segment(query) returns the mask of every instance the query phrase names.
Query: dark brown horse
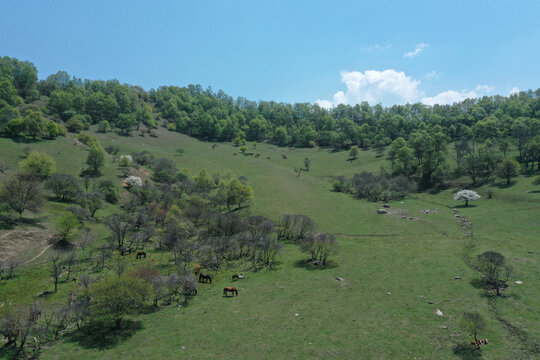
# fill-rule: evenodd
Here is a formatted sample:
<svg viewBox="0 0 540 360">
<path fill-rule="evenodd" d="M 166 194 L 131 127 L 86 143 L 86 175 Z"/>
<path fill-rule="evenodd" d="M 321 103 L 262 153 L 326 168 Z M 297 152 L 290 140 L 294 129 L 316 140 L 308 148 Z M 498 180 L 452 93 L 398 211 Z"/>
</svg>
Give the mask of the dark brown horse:
<svg viewBox="0 0 540 360">
<path fill-rule="evenodd" d="M 140 252 L 137 252 L 136 257 L 136 259 L 145 258 L 146 258 L 146 252 L 142 251 L 138 251 Z"/>
<path fill-rule="evenodd" d="M 212 279 L 211 275 L 202 273 L 200 273 L 199 276 L 199 282 L 209 282 L 210 284 L 212 283 Z"/>
<path fill-rule="evenodd" d="M 238 290 L 234 287 L 225 287 L 223 290 L 223 296 L 228 296 L 229 291 L 231 294 L 238 296 Z"/>
</svg>

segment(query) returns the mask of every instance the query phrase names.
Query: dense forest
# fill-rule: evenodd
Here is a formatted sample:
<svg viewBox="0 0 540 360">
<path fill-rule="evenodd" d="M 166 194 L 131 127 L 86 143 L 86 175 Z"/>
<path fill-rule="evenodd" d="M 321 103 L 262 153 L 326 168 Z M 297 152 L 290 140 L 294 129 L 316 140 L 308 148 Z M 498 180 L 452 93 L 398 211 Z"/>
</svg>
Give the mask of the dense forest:
<svg viewBox="0 0 540 360">
<path fill-rule="evenodd" d="M 13 137 L 23 136 L 53 138 L 69 132 L 78 132 L 97 124 L 99 132 L 116 131 L 128 136 L 134 131 L 151 132 L 159 125 L 206 141 L 233 141 L 237 146 L 249 141 L 268 141 L 280 146 L 307 147 L 321 146 L 339 150 L 372 147 L 381 151 L 389 145 L 388 157 L 391 163 L 390 174 L 410 177 L 427 187 L 439 182 L 449 174 L 448 159 L 448 145 L 452 143 L 457 167 L 452 174 L 469 175 L 473 182 L 490 177 L 498 171 L 498 165 L 510 149 L 517 148 L 517 155 L 513 157 L 527 169 L 540 164 L 540 89 L 504 96 L 493 96 L 467 100 L 451 105 L 426 106 L 420 103 L 385 107 L 364 102 L 353 106 L 341 104 L 331 109 L 325 109 L 315 104 L 304 103 L 290 104 L 267 101 L 252 101 L 242 97 L 235 99 L 220 90 L 216 93 L 210 88 L 205 90 L 199 85 L 190 85 L 186 87 L 164 86 L 148 91 L 140 87 L 120 83 L 116 80 L 81 80 L 62 71 L 38 81 L 37 69 L 32 63 L 8 57 L 0 58 L 0 132 Z"/>
</svg>

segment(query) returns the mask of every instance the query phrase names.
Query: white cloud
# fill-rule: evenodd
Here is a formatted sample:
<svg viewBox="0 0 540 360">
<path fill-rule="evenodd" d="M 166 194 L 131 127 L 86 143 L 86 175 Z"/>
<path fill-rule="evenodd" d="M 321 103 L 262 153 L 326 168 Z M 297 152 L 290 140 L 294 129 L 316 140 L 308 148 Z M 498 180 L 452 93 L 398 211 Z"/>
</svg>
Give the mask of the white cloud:
<svg viewBox="0 0 540 360">
<path fill-rule="evenodd" d="M 407 52 L 404 55 L 405 58 L 410 57 L 414 57 L 416 56 L 429 46 L 429 44 L 423 43 L 419 43 L 415 48 L 413 51 Z"/>
<path fill-rule="evenodd" d="M 384 51 L 389 49 L 394 45 L 392 43 L 383 45 L 378 44 L 362 47 L 360 49 L 361 52 L 365 52 Z"/>
<path fill-rule="evenodd" d="M 465 90 L 458 91 L 452 90 L 448 90 L 440 93 L 435 96 L 431 97 L 425 97 L 421 99 L 421 102 L 427 105 L 444 104 L 451 104 L 462 101 L 468 98 L 475 98 L 480 97 L 489 93 L 495 89 L 486 85 L 477 85 L 475 89 L 469 91 Z"/>
<path fill-rule="evenodd" d="M 357 104 L 366 101 L 372 104 L 378 103 L 391 104 L 403 103 L 416 101 L 425 94 L 419 89 L 420 81 L 416 80 L 402 72 L 391 69 L 382 71 L 372 70 L 368 70 L 364 72 L 354 71 L 341 71 L 341 80 L 346 86 L 346 91 L 339 91 L 335 93 L 332 100 L 324 100 L 318 99 L 315 103 L 322 107 L 328 108 L 340 104 Z"/>
<path fill-rule="evenodd" d="M 439 73 L 434 70 L 430 72 L 426 74 L 425 73 L 425 78 L 429 80 L 434 79 L 439 79 L 442 74 Z"/>
<path fill-rule="evenodd" d="M 514 86 L 509 92 L 509 96 L 515 94 L 519 94 L 520 90 L 517 86 Z"/>
</svg>

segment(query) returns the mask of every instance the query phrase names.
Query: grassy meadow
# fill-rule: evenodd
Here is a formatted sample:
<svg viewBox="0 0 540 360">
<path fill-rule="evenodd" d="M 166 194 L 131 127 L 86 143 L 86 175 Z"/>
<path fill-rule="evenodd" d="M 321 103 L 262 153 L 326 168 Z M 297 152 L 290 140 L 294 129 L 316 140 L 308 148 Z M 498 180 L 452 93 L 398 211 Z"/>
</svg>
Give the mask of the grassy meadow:
<svg viewBox="0 0 540 360">
<path fill-rule="evenodd" d="M 130 332 L 82 337 L 75 332 L 43 351 L 41 359 L 293 359 L 470 359 L 532 359 L 540 357 L 540 249 L 539 238 L 540 192 L 531 185 L 529 176 L 518 176 L 510 186 L 484 184 L 475 189 L 483 197 L 466 208 L 452 199 L 453 189 L 432 193 L 411 194 L 405 200 L 389 203 L 398 212 L 386 215 L 375 213 L 381 204 L 358 200 L 331 190 L 332 177 L 364 171 L 378 172 L 385 161 L 372 151 L 360 151 L 358 160 L 348 161 L 348 152 L 331 152 L 326 149 L 289 149 L 261 143 L 248 151 L 261 154 L 259 158 L 242 155 L 238 148 L 226 143 L 212 144 L 161 129 L 156 137 L 123 137 L 112 133 L 96 135 L 103 146 L 116 143 L 124 153 L 147 150 L 157 157 L 168 157 L 192 175 L 204 168 L 210 173 L 218 172 L 247 177 L 256 197 L 246 212 L 264 215 L 276 221 L 284 214 L 306 214 L 315 220 L 319 230 L 337 235 L 342 250 L 325 269 L 305 266 L 306 257 L 292 244 L 285 244 L 276 268 L 244 273 L 247 278 L 237 282 L 239 297 L 222 297 L 222 287 L 231 285 L 230 276 L 244 269 L 240 263 L 217 273 L 213 284 L 200 284 L 198 296 L 193 298 L 186 307 L 169 306 L 152 313 L 133 316 L 133 328 Z M 0 138 L 0 153 L 3 160 L 15 166 L 21 160 L 24 147 L 46 152 L 56 160 L 59 172 L 79 175 L 87 152 L 68 138 L 32 143 L 17 143 L 10 139 Z M 48 253 L 22 268 L 14 279 L 0 284 L 0 303 L 31 302 L 53 286 L 45 262 Z M 479 275 L 465 263 L 464 259 L 488 250 L 501 252 L 516 271 L 502 298 L 489 298 L 478 285 Z M 487 321 L 487 329 L 479 335 L 491 342 L 480 352 L 460 351 L 455 345 L 473 340 L 459 325 L 463 311 L 479 311 Z M 474 248 L 465 248 L 464 234 L 453 208 L 472 222 Z M 50 228 L 55 216 L 62 211 L 63 204 L 48 203 L 46 215 L 38 224 L 45 231 Z M 45 246 L 41 238 L 14 251 L 30 258 Z M 66 282 L 59 285 L 59 292 L 40 301 L 63 302 L 73 284 Z M 122 182 L 117 168 L 108 155 L 105 175 Z M 306 156 L 312 161 L 310 171 L 297 176 L 293 168 L 302 166 Z M 6 249 L 11 229 L 0 229 L 0 250 Z M 145 261 L 166 261 L 161 253 L 151 252 Z M 175 155 L 175 148 L 185 148 L 183 156 Z M 97 225 L 98 234 L 105 236 L 105 230 Z M 0 350 L 0 359 L 10 356 Z M 523 280 L 523 285 L 514 285 L 515 280 Z M 112 209 L 97 212 L 100 217 Z M 425 209 L 437 211 L 423 215 Z M 445 316 L 435 315 L 438 308 Z M 491 200 L 486 194 L 493 191 Z"/>
</svg>

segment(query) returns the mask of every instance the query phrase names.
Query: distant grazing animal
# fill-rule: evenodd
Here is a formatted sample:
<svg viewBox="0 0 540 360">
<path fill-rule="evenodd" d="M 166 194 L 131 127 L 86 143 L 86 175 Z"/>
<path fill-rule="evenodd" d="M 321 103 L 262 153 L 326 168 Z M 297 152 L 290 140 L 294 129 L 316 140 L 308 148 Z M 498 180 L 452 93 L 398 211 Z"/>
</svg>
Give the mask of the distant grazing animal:
<svg viewBox="0 0 540 360">
<path fill-rule="evenodd" d="M 231 294 L 238 296 L 238 290 L 234 287 L 225 287 L 223 290 L 223 296 L 228 296 L 229 291 Z"/>
<path fill-rule="evenodd" d="M 212 279 L 211 275 L 202 273 L 200 273 L 199 276 L 199 282 L 209 282 L 210 284 L 212 283 Z"/>
<path fill-rule="evenodd" d="M 271 159 L 271 157 L 267 157 L 267 159 Z"/>
<path fill-rule="evenodd" d="M 197 265 L 196 267 L 195 274 L 199 274 L 200 269 L 200 265 Z"/>
<path fill-rule="evenodd" d="M 212 146 L 212 150 L 216 148 L 218 145 L 217 144 L 213 144 Z"/>
<path fill-rule="evenodd" d="M 283 159 L 287 159 L 287 156 L 284 154 L 282 154 Z"/>
<path fill-rule="evenodd" d="M 245 154 L 248 156 L 252 156 L 255 154 L 251 152 L 250 152 Z"/>
<path fill-rule="evenodd" d="M 121 250 L 120 253 L 123 257 L 124 256 L 132 253 L 132 249 L 130 248 L 125 248 Z"/>
<path fill-rule="evenodd" d="M 471 343 L 471 345 L 473 345 L 479 349 L 481 344 L 487 345 L 488 343 L 488 339 L 476 339 L 478 340 L 473 340 Z"/>
<path fill-rule="evenodd" d="M 243 279 L 246 277 L 242 274 L 244 273 L 242 273 L 239 275 L 236 274 L 232 276 L 232 280 L 234 281 L 236 280 Z"/>
<path fill-rule="evenodd" d="M 255 154 L 255 158 L 261 157 L 260 156 L 260 154 Z"/>
<path fill-rule="evenodd" d="M 145 258 L 146 258 L 146 252 L 142 251 L 138 251 L 140 252 L 137 252 L 136 257 L 136 259 Z"/>
<path fill-rule="evenodd" d="M 237 156 L 237 153 L 233 153 L 234 156 Z"/>
</svg>

